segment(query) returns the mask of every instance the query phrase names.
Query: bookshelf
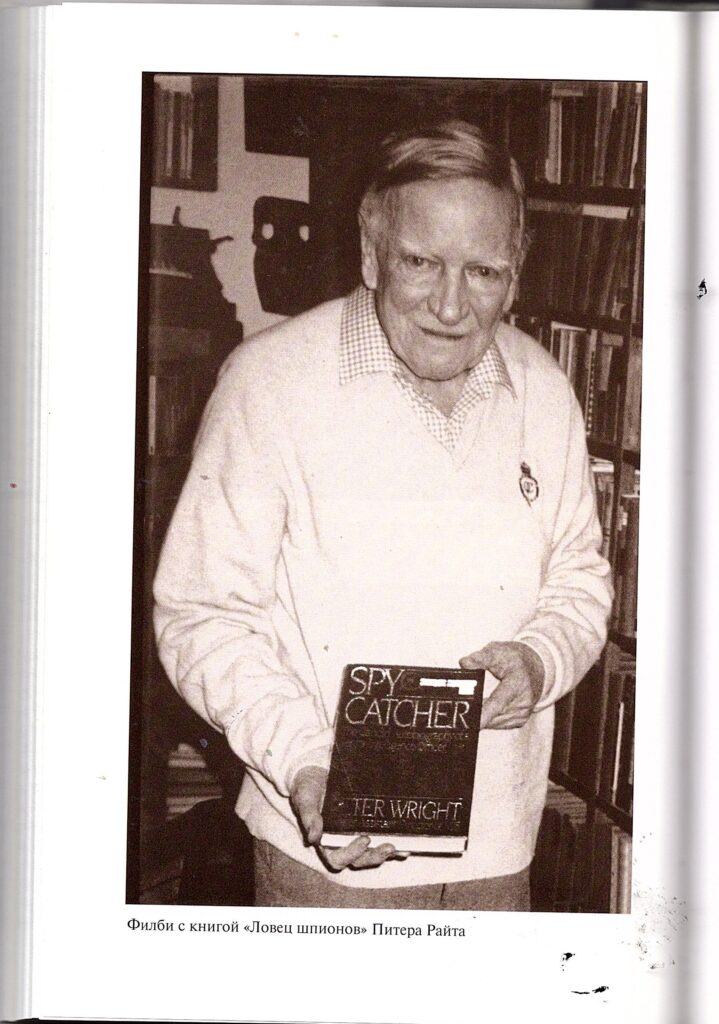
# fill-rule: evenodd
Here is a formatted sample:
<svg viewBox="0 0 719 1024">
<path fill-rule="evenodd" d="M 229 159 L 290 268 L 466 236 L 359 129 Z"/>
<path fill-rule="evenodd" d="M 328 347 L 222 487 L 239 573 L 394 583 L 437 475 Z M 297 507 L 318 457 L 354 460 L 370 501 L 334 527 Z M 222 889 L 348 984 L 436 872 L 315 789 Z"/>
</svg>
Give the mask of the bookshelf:
<svg viewBox="0 0 719 1024">
<path fill-rule="evenodd" d="M 632 829 L 640 449 L 641 358 L 646 92 L 642 83 L 559 83 L 545 86 L 534 179 L 528 182 L 528 221 L 534 236 L 511 321 L 541 342 L 558 360 L 572 382 L 584 413 L 606 555 L 612 564 L 615 592 L 608 642 L 600 660 L 576 688 L 556 705 L 555 734 L 548 797 L 532 870 L 534 909 L 620 913 L 631 910 Z"/>
<path fill-rule="evenodd" d="M 511 319 L 553 353 L 574 383 L 585 414 L 606 553 L 613 565 L 618 592 L 606 651 L 574 692 L 558 703 L 548 799 L 532 869 L 533 909 L 574 912 L 627 910 L 630 904 L 635 656 L 636 550 L 639 504 L 644 164 L 646 95 L 643 83 L 373 78 L 262 75 L 244 77 L 246 152 L 309 159 L 308 257 L 313 271 L 293 283 L 305 309 L 348 293 L 358 283 L 360 247 L 355 213 L 371 157 L 382 137 L 409 124 L 450 117 L 463 117 L 501 138 L 520 162 L 528 187 L 529 222 L 534 238 Z M 148 372 L 157 378 L 150 399 L 157 439 L 142 477 L 162 483 L 160 468 L 173 478 L 165 485 L 149 485 L 147 506 L 170 512 L 181 476 L 173 467 L 189 455 L 187 414 L 196 417 L 201 395 L 176 387 L 176 378 L 186 373 L 170 356 L 196 364 L 202 380 L 210 380 L 209 364 L 200 366 L 198 346 L 216 366 L 226 331 L 196 321 L 168 324 L 162 310 L 151 303 Z M 183 86 L 193 101 L 156 96 L 154 184 L 209 189 L 217 187 L 215 85 L 210 76 L 192 76 Z M 196 745 L 191 723 L 167 736 L 167 701 L 172 699 L 148 635 L 145 655 L 162 690 L 142 711 L 147 746 L 165 772 L 154 803 L 147 783 L 143 821 L 154 826 L 175 809 L 200 793 L 185 789 L 180 742 Z M 151 572 L 167 519 L 155 511 L 147 524 L 145 612 L 149 622 Z M 170 293 L 180 284 L 166 279 L 175 262 L 162 258 L 153 262 L 153 280 L 167 291 L 169 309 L 179 306 Z M 196 122 L 197 104 L 207 99 L 207 114 Z M 185 233 L 177 249 L 185 250 L 192 239 Z M 278 267 L 292 268 L 294 261 L 277 259 Z M 197 145 L 205 156 L 196 164 Z"/>
</svg>

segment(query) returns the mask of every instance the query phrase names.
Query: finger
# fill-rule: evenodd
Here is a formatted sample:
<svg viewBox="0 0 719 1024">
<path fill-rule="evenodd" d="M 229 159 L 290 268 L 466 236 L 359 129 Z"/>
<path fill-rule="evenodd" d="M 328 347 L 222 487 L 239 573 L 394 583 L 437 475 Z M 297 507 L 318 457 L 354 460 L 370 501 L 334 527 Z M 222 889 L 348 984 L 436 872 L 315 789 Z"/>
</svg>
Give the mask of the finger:
<svg viewBox="0 0 719 1024">
<path fill-rule="evenodd" d="M 496 712 L 491 709 L 486 718 L 483 714 L 480 728 L 490 728 L 497 729 L 521 727 L 531 717 L 532 706 L 522 702 L 509 703 L 509 704 Z"/>
<path fill-rule="evenodd" d="M 495 689 L 490 696 L 483 701 L 481 717 L 480 728 L 487 728 L 499 716 L 513 710 L 513 703 L 518 695 L 516 681 L 513 677 L 507 676 Z"/>
<path fill-rule="evenodd" d="M 378 866 L 388 859 L 393 858 L 404 860 L 409 854 L 405 852 L 398 852 L 392 844 L 383 844 L 378 847 L 372 848 L 368 845 L 361 848 L 361 852 L 356 853 L 357 840 L 342 850 L 331 850 L 322 848 L 326 863 L 332 870 L 340 871 L 346 868 L 357 869 L 364 869 Z M 359 837 L 367 839 L 369 845 L 369 837 Z"/>
<path fill-rule="evenodd" d="M 369 848 L 370 840 L 367 835 L 356 837 L 348 846 L 338 849 L 333 849 L 322 847 L 321 850 L 325 861 L 330 869 L 336 871 L 340 871 L 347 867 L 361 856 Z"/>
<path fill-rule="evenodd" d="M 308 809 L 301 813 L 301 819 L 308 845 L 316 845 L 321 838 L 323 831 L 323 820 L 317 809 Z"/>
<path fill-rule="evenodd" d="M 468 670 L 484 669 L 489 671 L 500 679 L 505 666 L 505 659 L 502 655 L 502 645 L 493 641 L 477 651 L 459 659 L 459 664 L 461 668 Z"/>
<path fill-rule="evenodd" d="M 390 844 L 382 844 L 381 846 L 369 849 L 348 866 L 353 869 L 361 869 L 379 866 L 382 863 L 396 854 L 396 849 Z"/>
<path fill-rule="evenodd" d="M 321 837 L 323 829 L 323 821 L 319 809 L 319 801 L 317 792 L 310 789 L 299 788 L 294 801 L 295 809 L 300 821 L 308 845 L 315 845 Z"/>
<path fill-rule="evenodd" d="M 517 729 L 523 727 L 529 719 L 529 713 L 519 715 L 514 713 L 510 715 L 499 715 L 490 722 L 482 727 L 485 729 L 500 730 Z"/>
</svg>

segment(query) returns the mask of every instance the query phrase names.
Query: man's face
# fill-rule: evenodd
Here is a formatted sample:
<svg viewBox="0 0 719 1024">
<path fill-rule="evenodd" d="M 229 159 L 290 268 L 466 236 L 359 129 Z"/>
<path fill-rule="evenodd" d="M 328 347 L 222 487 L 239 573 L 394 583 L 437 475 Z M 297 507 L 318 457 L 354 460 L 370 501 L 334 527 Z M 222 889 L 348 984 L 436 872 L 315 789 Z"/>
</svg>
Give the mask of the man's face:
<svg viewBox="0 0 719 1024">
<path fill-rule="evenodd" d="M 468 178 L 442 181 L 420 181 L 395 188 L 388 204 L 386 231 L 376 244 L 363 233 L 363 278 L 368 288 L 375 290 L 378 317 L 393 350 L 415 377 L 423 380 L 450 381 L 477 365 L 491 343 L 500 320 L 513 301 L 515 285 L 513 246 L 514 211 L 513 198 L 488 183 Z"/>
</svg>

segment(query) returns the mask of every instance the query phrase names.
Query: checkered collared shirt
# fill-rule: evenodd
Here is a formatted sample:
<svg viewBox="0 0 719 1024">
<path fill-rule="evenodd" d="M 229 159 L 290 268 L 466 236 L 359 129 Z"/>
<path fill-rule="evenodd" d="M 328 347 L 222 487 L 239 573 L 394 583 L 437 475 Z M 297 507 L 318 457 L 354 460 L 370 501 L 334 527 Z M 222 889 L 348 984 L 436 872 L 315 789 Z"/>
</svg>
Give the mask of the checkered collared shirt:
<svg viewBox="0 0 719 1024">
<path fill-rule="evenodd" d="M 504 359 L 495 342 L 491 344 L 481 360 L 469 373 L 460 398 L 449 417 L 445 416 L 426 395 L 421 392 L 407 379 L 403 365 L 392 350 L 377 317 L 374 300 L 374 292 L 360 286 L 345 299 L 341 320 L 339 377 L 341 385 L 345 385 L 362 375 L 378 373 L 390 373 L 414 411 L 436 440 L 451 452 L 459 440 L 466 417 L 479 401 L 491 397 L 493 385 L 502 385 L 515 394 Z"/>
</svg>

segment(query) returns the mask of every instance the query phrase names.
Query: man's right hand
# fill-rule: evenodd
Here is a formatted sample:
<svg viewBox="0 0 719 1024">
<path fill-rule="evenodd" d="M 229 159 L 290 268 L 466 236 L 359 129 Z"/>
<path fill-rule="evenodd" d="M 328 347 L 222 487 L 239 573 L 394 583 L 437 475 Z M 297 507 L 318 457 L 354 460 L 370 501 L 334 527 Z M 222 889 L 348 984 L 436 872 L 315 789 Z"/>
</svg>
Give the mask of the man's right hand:
<svg viewBox="0 0 719 1024">
<path fill-rule="evenodd" d="M 357 868 L 365 868 L 376 867 L 392 856 L 404 859 L 407 855 L 397 851 L 393 845 L 387 843 L 369 850 L 370 838 L 366 835 L 360 835 L 345 847 L 336 849 L 321 846 L 320 841 L 323 830 L 321 811 L 327 780 L 327 771 L 317 766 L 308 766 L 300 770 L 295 777 L 290 793 L 291 804 L 300 824 L 308 845 L 315 846 L 321 859 L 330 870 L 338 872 L 348 867 Z"/>
</svg>

